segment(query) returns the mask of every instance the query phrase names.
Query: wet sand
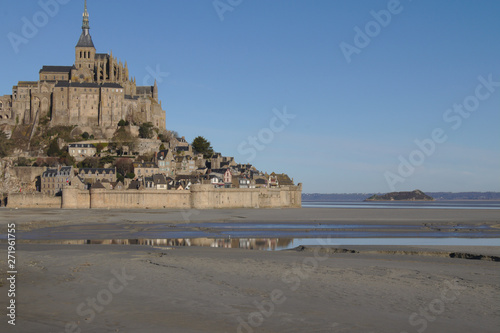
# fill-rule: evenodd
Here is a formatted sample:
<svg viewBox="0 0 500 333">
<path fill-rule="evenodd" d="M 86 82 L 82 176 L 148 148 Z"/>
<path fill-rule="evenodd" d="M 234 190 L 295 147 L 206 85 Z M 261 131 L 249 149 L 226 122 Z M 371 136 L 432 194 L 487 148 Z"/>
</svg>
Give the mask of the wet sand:
<svg viewBox="0 0 500 333">
<path fill-rule="evenodd" d="M 16 223 L 21 230 L 33 230 L 52 226 L 92 224 L 128 224 L 135 225 L 156 223 L 174 225 L 180 225 L 192 223 L 211 223 L 215 222 L 224 223 L 256 223 L 260 222 L 271 223 L 327 223 L 373 225 L 426 225 L 438 224 L 442 225 L 465 224 L 479 225 L 484 224 L 500 228 L 500 210 L 423 209 L 382 209 L 318 208 L 282 209 L 243 209 L 181 210 L 72 210 L 50 209 L 23 209 L 1 208 L 0 213 L 0 228 L 7 223 Z"/>
<path fill-rule="evenodd" d="M 350 246 L 339 248 L 311 247 L 275 252 L 235 249 L 188 247 L 22 244 L 17 246 L 17 324 L 15 328 L 7 324 L 6 309 L 2 306 L 0 332 L 328 332 L 497 332 L 500 325 L 500 276 L 499 247 L 430 247 Z M 16 222 L 19 231 L 78 225 L 93 228 L 103 223 L 118 226 L 125 224 L 134 228 L 144 224 L 168 223 L 174 226 L 185 223 L 226 222 L 346 223 L 399 225 L 403 224 L 482 225 L 498 227 L 500 214 L 495 210 L 470 211 L 410 209 L 393 210 L 371 209 L 306 209 L 281 210 L 129 211 L 0 210 L 0 227 L 3 234 L 7 223 Z M 1 304 L 7 304 L 6 245 L 0 243 Z M 450 253 L 466 253 L 484 256 L 479 260 L 450 257 Z M 115 231 L 103 229 L 104 234 Z"/>
</svg>

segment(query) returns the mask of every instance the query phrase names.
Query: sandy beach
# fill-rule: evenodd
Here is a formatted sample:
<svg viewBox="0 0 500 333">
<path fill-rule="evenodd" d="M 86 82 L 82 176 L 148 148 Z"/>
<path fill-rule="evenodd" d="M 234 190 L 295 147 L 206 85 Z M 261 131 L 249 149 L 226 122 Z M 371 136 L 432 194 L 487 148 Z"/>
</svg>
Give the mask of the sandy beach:
<svg viewBox="0 0 500 333">
<path fill-rule="evenodd" d="M 222 248 L 128 245 L 66 245 L 19 242 L 16 248 L 16 326 L 9 325 L 5 310 L 8 303 L 7 245 L 4 239 L 0 251 L 2 320 L 0 326 L 1 332 L 399 332 L 497 332 L 500 325 L 500 251 L 500 247 L 392 246 L 347 246 L 341 247 L 309 246 L 283 251 L 266 251 Z M 460 230 L 483 226 L 496 230 L 500 223 L 500 213 L 496 210 L 440 210 L 322 209 L 307 208 L 283 210 L 124 211 L 0 210 L 0 229 L 5 236 L 7 223 L 15 223 L 19 238 L 23 235 L 63 236 L 56 232 L 62 228 L 72 236 L 78 232 L 70 228 L 78 226 L 79 231 L 97 233 L 104 239 L 116 236 L 133 237 L 152 225 L 167 225 L 174 230 L 188 224 L 233 223 L 310 223 L 312 227 L 318 223 L 397 226 L 403 224 L 417 227 L 452 226 Z"/>
</svg>

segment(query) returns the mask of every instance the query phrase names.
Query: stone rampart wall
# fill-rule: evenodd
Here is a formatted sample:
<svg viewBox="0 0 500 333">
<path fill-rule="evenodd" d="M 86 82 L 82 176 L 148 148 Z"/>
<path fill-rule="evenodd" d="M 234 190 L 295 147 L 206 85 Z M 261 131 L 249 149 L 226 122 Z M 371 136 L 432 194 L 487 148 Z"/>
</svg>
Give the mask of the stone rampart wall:
<svg viewBox="0 0 500 333">
<path fill-rule="evenodd" d="M 40 193 L 12 193 L 8 195 L 7 202 L 7 207 L 12 208 L 61 208 L 61 196 L 51 196 Z"/>
<path fill-rule="evenodd" d="M 142 209 L 146 208 L 153 209 L 208 209 L 217 208 L 221 209 L 228 208 L 284 208 L 301 207 L 301 196 L 302 186 L 292 186 L 273 189 L 217 189 L 209 185 L 197 185 L 192 186 L 191 191 L 161 190 L 112 190 L 100 189 L 82 190 L 70 187 L 64 188 L 62 197 L 56 197 L 40 194 L 10 194 L 8 200 L 8 207 L 27 208 L 32 208 L 95 209 Z"/>
</svg>

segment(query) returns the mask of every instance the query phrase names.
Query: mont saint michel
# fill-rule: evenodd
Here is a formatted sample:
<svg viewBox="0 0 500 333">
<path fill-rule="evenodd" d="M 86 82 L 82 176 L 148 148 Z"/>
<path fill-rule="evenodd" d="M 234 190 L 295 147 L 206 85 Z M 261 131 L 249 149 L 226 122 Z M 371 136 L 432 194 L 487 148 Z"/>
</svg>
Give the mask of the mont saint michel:
<svg viewBox="0 0 500 333">
<path fill-rule="evenodd" d="M 158 88 L 156 79 L 153 86 L 138 86 L 129 73 L 128 65 L 114 57 L 112 53 L 97 53 L 90 32 L 90 15 L 85 0 L 81 32 L 74 49 L 75 61 L 72 66 L 44 66 L 40 69 L 38 81 L 20 81 L 12 89 L 12 95 L 4 95 L 0 101 L 0 135 L 7 137 L 2 144 L 0 166 L 1 171 L 0 202 L 11 207 L 36 208 L 109 208 L 113 209 L 172 208 L 249 208 L 301 207 L 301 185 L 296 186 L 286 174 L 264 173 L 250 164 L 238 164 L 234 158 L 214 151 L 209 141 L 199 135 L 191 144 L 174 131 L 166 129 L 166 114 L 158 97 Z"/>
<path fill-rule="evenodd" d="M 97 53 L 90 32 L 90 23 L 86 0 L 81 33 L 74 50 L 75 60 L 73 65 L 47 65 L 42 67 L 39 72 L 39 77 L 37 81 L 19 81 L 12 89 L 12 94 L 0 96 L 0 124 L 34 124 L 46 117 L 50 117 L 50 126 L 61 125 L 75 125 L 85 131 L 100 137 L 110 138 L 116 129 L 118 123 L 121 119 L 138 124 L 151 122 L 156 128 L 165 129 L 166 116 L 158 97 L 158 90 L 156 82 L 154 86 L 138 86 L 135 79 L 129 73 L 127 62 L 123 63 L 110 53 Z M 44 52 L 50 52 L 50 48 Z"/>
</svg>

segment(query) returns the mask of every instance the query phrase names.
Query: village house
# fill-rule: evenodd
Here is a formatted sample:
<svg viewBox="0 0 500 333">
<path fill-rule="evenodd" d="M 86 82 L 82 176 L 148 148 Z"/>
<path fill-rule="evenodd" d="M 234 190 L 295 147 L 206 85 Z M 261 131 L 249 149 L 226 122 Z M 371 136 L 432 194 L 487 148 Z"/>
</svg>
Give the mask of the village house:
<svg viewBox="0 0 500 333">
<path fill-rule="evenodd" d="M 196 171 L 197 170 L 194 159 L 190 156 L 177 156 L 175 157 L 176 165 L 176 173 L 179 174 L 184 175 L 188 175 Z"/>
<path fill-rule="evenodd" d="M 224 174 L 224 183 L 231 183 L 232 181 L 232 174 L 230 169 L 227 169 Z"/>
<path fill-rule="evenodd" d="M 264 178 L 258 178 L 256 179 L 255 180 L 255 184 L 256 188 L 267 188 L 267 180 Z"/>
<path fill-rule="evenodd" d="M 173 176 L 175 175 L 176 163 L 173 155 L 171 149 L 166 149 L 168 150 L 162 150 L 156 154 L 156 162 L 158 166 L 158 171 L 160 174 L 164 174 L 166 176 Z"/>
<path fill-rule="evenodd" d="M 209 180 L 210 184 L 214 186 L 216 188 L 221 188 L 225 187 L 224 179 L 224 175 L 223 174 L 215 173 L 211 173 L 209 176 Z"/>
<path fill-rule="evenodd" d="M 45 194 L 51 195 L 55 195 L 61 192 L 63 187 L 70 184 L 70 182 L 74 175 L 73 171 L 73 167 L 59 167 L 55 169 L 48 169 L 42 173 L 41 180 L 41 192 Z"/>
<path fill-rule="evenodd" d="M 152 176 L 154 184 L 154 185 L 157 190 L 167 190 L 168 188 L 167 180 L 164 174 L 157 174 Z"/>
<path fill-rule="evenodd" d="M 96 147 L 92 144 L 82 143 L 73 143 L 68 145 L 68 152 L 70 156 L 74 157 L 76 161 L 80 161 L 83 160 L 88 157 L 92 157 L 96 155 L 97 151 Z"/>
<path fill-rule="evenodd" d="M 86 184 L 93 184 L 97 182 L 104 182 L 109 183 L 116 182 L 116 168 L 80 168 L 78 174 L 82 180 L 83 179 Z"/>
<path fill-rule="evenodd" d="M 270 175 L 272 176 L 269 176 L 268 184 L 269 188 L 275 188 L 279 187 L 279 183 L 278 178 L 277 176 Z"/>
<path fill-rule="evenodd" d="M 245 176 L 243 176 L 239 178 L 239 188 L 256 188 L 256 182 L 252 180 Z"/>
<path fill-rule="evenodd" d="M 133 164 L 135 176 L 139 178 L 142 177 L 150 177 L 155 174 L 159 174 L 159 170 L 158 168 L 154 162 L 134 162 Z"/>
</svg>

